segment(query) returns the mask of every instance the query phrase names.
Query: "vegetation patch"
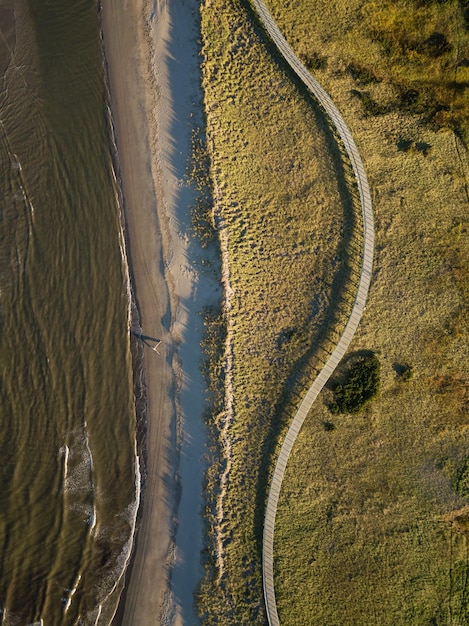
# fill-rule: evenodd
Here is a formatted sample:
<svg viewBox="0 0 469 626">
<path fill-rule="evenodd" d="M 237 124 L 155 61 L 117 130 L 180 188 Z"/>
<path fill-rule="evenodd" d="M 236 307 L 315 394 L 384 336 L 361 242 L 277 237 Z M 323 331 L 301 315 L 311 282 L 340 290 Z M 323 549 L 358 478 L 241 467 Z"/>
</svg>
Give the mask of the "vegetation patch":
<svg viewBox="0 0 469 626">
<path fill-rule="evenodd" d="M 380 379 L 380 361 L 373 353 L 372 355 L 360 357 L 354 362 L 348 370 L 344 382 L 335 386 L 334 391 L 334 402 L 331 406 L 332 413 L 348 413 L 355 414 L 361 412 L 364 407 L 379 393 Z"/>
<path fill-rule="evenodd" d="M 354 63 L 348 65 L 348 70 L 353 78 L 358 84 L 367 85 L 380 82 L 381 80 L 376 74 L 374 70 L 368 66 L 364 66 Z M 325 69 L 323 68 L 316 68 L 319 69 Z"/>
<path fill-rule="evenodd" d="M 425 142 L 421 142 L 410 139 L 399 138 L 396 144 L 399 151 L 406 152 L 413 151 L 419 152 L 425 156 L 429 154 L 431 150 L 431 145 Z"/>
<path fill-rule="evenodd" d="M 380 104 L 373 99 L 369 92 L 364 91 L 360 91 L 356 89 L 352 89 L 350 93 L 360 101 L 363 107 L 364 112 L 368 115 L 382 115 L 389 111 L 389 107 L 385 105 Z"/>
<path fill-rule="evenodd" d="M 293 79 L 262 30 L 249 4 L 236 0 L 207 0 L 202 6 L 203 69 L 208 149 L 213 192 L 212 221 L 217 225 L 223 257 L 222 272 L 225 285 L 225 303 L 221 315 L 208 311 L 206 321 L 209 331 L 204 348 L 209 358 L 206 371 L 215 401 L 207 420 L 212 437 L 211 464 L 206 476 L 206 509 L 207 547 L 205 554 L 205 574 L 197 598 L 202 623 L 230 626 L 265 624 L 262 587 L 261 548 L 265 501 L 273 463 L 288 426 L 303 395 L 337 343 L 352 309 L 361 265 L 362 231 L 360 202 L 351 167 L 331 128 L 316 104 Z"/>
<path fill-rule="evenodd" d="M 467 451 L 469 447 L 469 386 L 467 377 L 469 312 L 468 123 L 468 49 L 467 7 L 458 1 L 434 2 L 354 0 L 347 2 L 269 0 L 269 5 L 281 30 L 298 53 L 319 49 L 328 59 L 327 68 L 316 70 L 316 76 L 331 95 L 351 129 L 363 158 L 373 197 L 375 216 L 375 265 L 367 307 L 350 349 L 357 354 L 372 345 L 380 362 L 380 394 L 366 407 L 366 421 L 347 413 L 331 419 L 332 389 L 325 389 L 306 420 L 289 461 L 277 512 L 275 540 L 275 582 L 280 621 L 284 626 L 363 624 L 390 626 L 469 623 L 469 565 L 466 530 L 469 501 Z M 365 114 L 363 103 L 351 90 L 366 91 L 372 100 L 388 109 L 379 115 Z M 372 68 L 380 81 L 366 83 L 349 69 L 351 65 Z"/>
<path fill-rule="evenodd" d="M 397 363 L 393 366 L 398 378 L 402 381 L 407 382 L 413 379 L 414 374 L 414 370 L 412 365 L 406 363 L 402 364 Z"/>
<path fill-rule="evenodd" d="M 213 217 L 213 195 L 212 182 L 210 176 L 210 159 L 206 144 L 206 139 L 201 128 L 197 127 L 192 131 L 191 146 L 191 152 L 190 167 L 188 173 L 188 177 L 195 190 L 195 202 L 192 208 L 191 217 L 192 234 L 199 242 L 204 249 L 216 241 L 216 229 Z"/>
<path fill-rule="evenodd" d="M 456 530 L 460 533 L 467 535 L 469 532 L 469 506 L 466 506 L 461 509 L 452 512 L 446 516 L 445 521 L 451 523 Z"/>
<path fill-rule="evenodd" d="M 320 55 L 314 51 L 309 53 L 300 55 L 300 57 L 305 66 L 311 71 L 323 69 L 327 68 L 327 57 Z"/>
<path fill-rule="evenodd" d="M 362 104 L 367 115 L 382 115 L 384 110 L 399 112 L 403 111 L 418 115 L 425 113 L 425 123 L 437 128 L 452 128 L 468 141 L 469 101 L 469 37 L 467 0 L 428 1 L 414 0 L 355 0 L 346 8 L 345 2 L 336 2 L 332 8 L 323 0 L 308 3 L 281 3 L 276 0 L 269 0 L 269 5 L 282 30 L 301 58 L 306 59 L 317 51 L 328 58 L 328 66 L 313 68 L 320 71 L 331 70 L 337 74 L 344 70 L 352 78 L 355 89 L 366 86 L 371 89 L 363 98 Z"/>
<path fill-rule="evenodd" d="M 332 390 L 325 389 L 301 431 L 288 466 L 277 515 L 275 554 L 276 593 L 281 622 L 284 626 L 362 624 L 402 626 L 469 622 L 467 537 L 469 413 L 467 389 L 469 282 L 468 157 L 464 142 L 468 136 L 468 9 L 464 2 L 353 0 L 349 2 L 268 0 L 280 28 L 338 105 L 362 152 L 373 195 L 376 223 L 375 269 L 367 308 L 351 348 L 356 353 L 373 344 L 380 363 L 380 394 L 367 407 L 367 421 L 346 413 L 331 420 Z M 197 597 L 203 624 L 265 624 L 261 575 L 261 535 L 266 493 L 272 468 L 284 433 L 304 392 L 337 342 L 351 309 L 360 268 L 361 226 L 353 175 L 324 118 L 281 63 L 246 2 L 235 0 L 207 0 L 202 7 L 205 104 L 214 207 L 204 214 L 218 226 L 225 260 L 226 296 L 224 311 L 207 311 L 207 370 L 214 401 L 207 421 L 212 432 L 211 463 L 207 476 L 205 576 Z M 408 362 L 419 375 L 404 385 Z"/>
</svg>

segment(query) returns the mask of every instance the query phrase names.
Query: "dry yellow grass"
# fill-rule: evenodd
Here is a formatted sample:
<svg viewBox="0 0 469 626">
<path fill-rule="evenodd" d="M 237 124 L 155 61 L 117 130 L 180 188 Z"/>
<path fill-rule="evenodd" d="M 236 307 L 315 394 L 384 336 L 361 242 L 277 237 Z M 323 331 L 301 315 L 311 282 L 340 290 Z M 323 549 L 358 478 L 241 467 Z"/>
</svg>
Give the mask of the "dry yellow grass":
<svg viewBox="0 0 469 626">
<path fill-rule="evenodd" d="M 230 280 L 224 320 L 228 330 L 224 379 L 226 395 L 232 397 L 232 405 L 219 406 L 209 418 L 214 438 L 214 460 L 207 477 L 209 546 L 206 564 L 207 574 L 202 584 L 198 600 L 204 624 L 262 624 L 265 620 L 262 603 L 260 544 L 265 494 L 272 456 L 301 391 L 310 380 L 343 326 L 353 301 L 354 285 L 358 275 L 361 232 L 350 172 L 331 131 L 311 100 L 302 93 L 272 56 L 272 50 L 255 25 L 252 12 L 241 2 L 213 0 L 205 3 L 201 16 L 204 39 L 204 81 L 208 138 L 216 204 L 214 217 L 220 231 Z M 220 359 L 214 354 L 223 342 L 224 333 L 211 327 L 206 349 L 213 357 L 210 371 L 213 379 L 220 380 Z"/>
<path fill-rule="evenodd" d="M 276 546 L 277 596 L 282 624 L 465 624 L 469 618 L 467 534 L 469 490 L 469 453 L 467 314 L 469 263 L 467 153 L 462 140 L 467 136 L 467 31 L 458 3 L 424 3 L 416 20 L 412 2 L 375 3 L 365 0 L 342 3 L 271 0 L 272 10 L 281 28 L 335 100 L 353 132 L 363 156 L 373 194 L 376 222 L 376 265 L 367 309 L 350 352 L 375 349 L 382 363 L 381 396 L 360 416 L 332 416 L 327 408 L 332 394 L 326 389 L 303 428 L 289 465 L 277 519 Z M 215 219 L 221 232 L 229 299 L 223 317 L 208 317 L 207 352 L 213 357 L 208 367 L 214 391 L 214 413 L 208 418 L 213 432 L 213 460 L 207 476 L 207 528 L 209 540 L 204 578 L 198 598 L 203 624 L 264 624 L 259 551 L 263 509 L 271 461 L 303 387 L 310 381 L 350 309 L 360 238 L 350 173 L 335 140 L 313 103 L 298 88 L 259 29 L 248 4 L 237 0 L 205 0 L 202 11 L 207 129 L 216 204 Z M 441 31 L 450 47 L 423 63 L 423 53 L 434 45 L 433 33 Z M 398 375 L 402 365 L 411 364 L 415 377 L 406 383 Z M 234 402 L 225 404 L 217 381 Z"/>
<path fill-rule="evenodd" d="M 442 98 L 443 88 L 438 81 L 421 109 L 406 111 L 393 105 L 401 89 L 419 81 L 419 57 L 412 54 L 406 67 L 405 56 L 385 57 L 379 43 L 370 42 L 367 24 L 392 32 L 410 19 L 409 33 L 420 23 L 423 37 L 440 27 L 455 50 L 457 2 L 428 7 L 417 23 L 407 4 L 394 2 L 387 23 L 385 11 L 391 3 L 375 4 L 376 14 L 365 14 L 371 3 L 359 1 L 341 4 L 299 2 L 295 6 L 273 2 L 275 16 L 301 55 L 319 51 L 328 60 L 325 68 L 316 71 L 319 78 L 333 96 L 353 132 L 362 153 L 373 193 L 376 222 L 376 266 L 365 316 L 350 351 L 377 350 L 382 363 L 381 395 L 361 417 L 332 417 L 327 408 L 331 394 L 327 389 L 305 424 L 289 464 L 278 514 L 276 536 L 277 597 L 282 624 L 466 624 L 469 618 L 467 530 L 467 474 L 469 434 L 468 351 L 467 347 L 469 255 L 467 175 L 469 163 L 466 148 L 453 129 L 466 138 L 468 127 L 457 96 L 452 110 L 428 116 L 435 98 Z M 350 65 L 366 65 L 382 80 L 365 87 L 374 101 L 389 109 L 372 116 L 353 90 L 363 91 L 363 84 L 350 71 Z M 414 379 L 402 382 L 396 371 L 404 362 L 413 365 Z M 467 44 L 467 33 L 460 33 L 458 57 Z M 424 70 L 429 74 L 437 75 L 435 65 Z"/>
</svg>

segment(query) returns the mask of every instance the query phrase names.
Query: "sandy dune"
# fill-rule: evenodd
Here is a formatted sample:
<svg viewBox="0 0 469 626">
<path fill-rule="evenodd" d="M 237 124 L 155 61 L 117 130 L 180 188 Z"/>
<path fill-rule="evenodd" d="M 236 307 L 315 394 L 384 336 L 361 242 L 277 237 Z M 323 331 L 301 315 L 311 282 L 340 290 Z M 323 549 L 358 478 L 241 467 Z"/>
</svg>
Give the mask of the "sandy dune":
<svg viewBox="0 0 469 626">
<path fill-rule="evenodd" d="M 175 2 L 136 0 L 104 0 L 102 10 L 104 40 L 122 179 L 130 266 L 143 334 L 162 341 L 159 355 L 146 347 L 144 365 L 148 405 L 148 463 L 143 514 L 121 620 L 126 626 L 174 625 L 198 623 L 193 607 L 193 592 L 201 575 L 199 555 L 202 546 L 201 493 L 205 434 L 201 416 L 204 405 L 204 390 L 199 370 L 202 307 L 218 300 L 219 288 L 216 280 L 198 272 L 202 252 L 190 236 L 190 212 L 194 196 L 186 174 L 190 153 L 192 128 L 201 118 L 201 98 L 198 77 L 197 35 L 198 0 L 182 0 Z"/>
</svg>

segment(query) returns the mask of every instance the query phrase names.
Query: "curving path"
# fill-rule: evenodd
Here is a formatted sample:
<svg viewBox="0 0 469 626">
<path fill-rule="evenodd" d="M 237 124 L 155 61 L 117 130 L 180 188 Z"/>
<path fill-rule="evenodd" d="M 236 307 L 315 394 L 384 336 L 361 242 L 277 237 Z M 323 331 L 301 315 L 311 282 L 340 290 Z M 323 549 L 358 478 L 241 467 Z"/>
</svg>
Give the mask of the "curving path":
<svg viewBox="0 0 469 626">
<path fill-rule="evenodd" d="M 359 153 L 350 131 L 338 110 L 329 96 L 303 65 L 285 39 L 273 20 L 263 0 L 252 0 L 257 12 L 264 27 L 282 55 L 306 87 L 316 98 L 336 128 L 350 159 L 359 189 L 362 210 L 364 234 L 364 242 L 361 273 L 354 306 L 344 331 L 327 362 L 305 395 L 290 426 L 280 451 L 271 482 L 264 522 L 263 547 L 263 577 L 264 593 L 267 615 L 270 626 L 280 626 L 277 610 L 274 583 L 273 552 L 275 520 L 279 496 L 284 474 L 290 454 L 299 431 L 312 405 L 325 384 L 342 358 L 352 339 L 363 313 L 371 279 L 374 245 L 374 230 L 372 204 L 366 173 Z"/>
</svg>

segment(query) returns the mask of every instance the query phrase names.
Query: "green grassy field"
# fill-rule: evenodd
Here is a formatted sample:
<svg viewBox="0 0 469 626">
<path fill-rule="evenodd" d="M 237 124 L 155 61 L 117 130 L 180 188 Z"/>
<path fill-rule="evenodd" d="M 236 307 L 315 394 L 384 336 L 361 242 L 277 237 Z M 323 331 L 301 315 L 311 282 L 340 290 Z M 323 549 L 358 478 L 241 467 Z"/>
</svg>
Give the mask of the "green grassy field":
<svg viewBox="0 0 469 626">
<path fill-rule="evenodd" d="M 284 34 L 333 97 L 350 126 L 363 156 L 373 194 L 376 223 L 376 262 L 369 303 L 349 356 L 372 349 L 380 359 L 380 395 L 358 416 L 331 414 L 332 390 L 326 388 L 304 426 L 288 466 L 276 526 L 276 571 L 277 597 L 282 624 L 467 624 L 467 537 L 469 492 L 467 338 L 468 255 L 467 134 L 467 26 L 463 7 L 454 2 L 421 4 L 417 21 L 413 2 L 340 2 L 271 1 L 272 10 Z M 220 233 L 227 298 L 223 313 L 207 312 L 207 369 L 215 404 L 208 420 L 212 435 L 212 461 L 207 477 L 207 529 L 206 576 L 197 597 L 203 624 L 265 624 L 261 582 L 261 538 L 266 489 L 278 445 L 302 393 L 338 337 L 353 301 L 361 241 L 359 210 L 349 167 L 324 118 L 285 68 L 259 28 L 248 3 L 236 0 L 205 0 L 202 10 L 205 106 L 215 208 L 213 218 Z M 410 364 L 414 376 L 407 382 L 401 372 Z"/>
</svg>

